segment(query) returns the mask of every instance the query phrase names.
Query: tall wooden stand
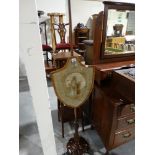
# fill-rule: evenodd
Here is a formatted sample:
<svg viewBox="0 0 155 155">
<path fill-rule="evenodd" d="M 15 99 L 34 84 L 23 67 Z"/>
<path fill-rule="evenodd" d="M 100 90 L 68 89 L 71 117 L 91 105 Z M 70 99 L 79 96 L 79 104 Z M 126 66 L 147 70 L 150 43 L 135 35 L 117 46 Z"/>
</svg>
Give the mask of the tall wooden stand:
<svg viewBox="0 0 155 155">
<path fill-rule="evenodd" d="M 75 108 L 74 110 L 75 120 L 74 124 L 75 128 L 75 133 L 73 138 L 71 138 L 67 144 L 67 154 L 72 155 L 82 155 L 84 153 L 88 153 L 89 149 L 89 145 L 86 140 L 82 137 L 80 137 L 78 133 L 78 129 L 79 125 L 78 124 L 77 113 L 77 109 Z"/>
<path fill-rule="evenodd" d="M 69 140 L 67 144 L 67 154 L 72 155 L 83 155 L 84 153 L 88 153 L 89 149 L 89 145 L 85 139 L 79 136 L 78 131 L 78 127 L 79 127 L 78 123 L 77 114 L 77 108 L 74 107 L 74 111 L 75 119 L 74 124 L 75 128 L 75 132 L 74 137 Z M 71 56 L 73 56 L 73 50 L 72 35 L 72 25 L 71 10 L 71 5 L 70 0 L 68 0 L 69 16 L 69 26 L 70 24 L 69 29 L 70 36 L 69 39 L 70 37 L 71 49 Z"/>
</svg>

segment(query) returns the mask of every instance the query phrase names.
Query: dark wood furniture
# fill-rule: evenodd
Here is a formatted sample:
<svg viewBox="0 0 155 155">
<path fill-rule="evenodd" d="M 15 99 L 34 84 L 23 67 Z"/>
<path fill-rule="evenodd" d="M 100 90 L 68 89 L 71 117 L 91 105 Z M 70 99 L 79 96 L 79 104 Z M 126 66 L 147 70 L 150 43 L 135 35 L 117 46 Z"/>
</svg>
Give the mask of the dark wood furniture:
<svg viewBox="0 0 155 155">
<path fill-rule="evenodd" d="M 101 71 L 102 75 L 99 75 L 98 69 L 97 72 L 95 81 L 96 81 L 94 92 L 94 100 L 92 109 L 93 109 L 92 117 L 93 119 L 93 125 L 102 139 L 107 150 L 107 152 L 112 149 L 125 143 L 134 138 L 135 133 L 134 135 L 135 111 L 135 84 L 134 79 L 133 79 L 128 76 L 124 74 L 124 75 L 112 69 L 119 67 L 117 65 L 111 64 L 113 66 L 109 66 L 107 70 L 106 67 Z M 130 66 L 126 66 L 127 68 L 129 67 L 130 69 Z"/>
<path fill-rule="evenodd" d="M 94 33 L 93 40 L 86 40 L 84 41 L 86 50 L 85 54 L 85 58 L 86 64 L 90 65 L 95 64 L 101 63 L 100 60 L 101 62 L 100 55 L 102 42 L 102 38 L 103 24 L 104 14 L 102 10 L 98 15 L 95 21 L 96 23 L 94 25 Z"/>
<path fill-rule="evenodd" d="M 45 39 L 43 40 L 42 45 L 43 55 L 45 55 L 45 57 L 46 57 L 44 62 L 47 79 L 49 76 L 47 76 L 51 73 L 50 72 L 55 70 L 56 69 L 53 65 L 53 59 L 48 57 L 50 56 L 48 55 L 52 55 L 53 51 L 52 47 L 49 45 L 48 45 L 47 30 L 47 19 L 42 21 L 39 21 L 40 30 L 40 34 L 44 36 L 43 38 Z M 41 15 L 45 14 L 44 13 L 43 11 L 38 11 L 38 14 L 39 20 L 41 20 Z"/>
<path fill-rule="evenodd" d="M 83 28 L 77 27 L 74 29 L 75 40 L 75 44 L 78 48 L 78 53 L 82 54 L 84 57 L 85 48 L 85 44 L 83 42 L 84 40 L 88 40 L 89 38 L 89 29 L 86 27 L 81 27 Z"/>
<path fill-rule="evenodd" d="M 71 57 L 71 52 L 63 52 L 59 53 L 53 54 L 53 60 L 57 69 L 63 67 L 65 64 L 67 60 L 67 59 Z M 81 60 L 82 58 L 82 56 L 75 52 L 73 52 L 73 55 L 76 57 L 80 57 Z"/>
<path fill-rule="evenodd" d="M 92 25 L 90 31 L 89 35 L 90 34 L 89 38 L 91 39 L 95 39 L 94 38 L 95 31 L 94 33 L 95 29 L 96 20 L 98 16 L 98 14 L 93 14 L 92 17 Z"/>
<path fill-rule="evenodd" d="M 53 51 L 52 47 L 48 45 L 47 36 L 47 31 L 46 33 L 47 29 L 47 25 L 46 21 L 43 21 L 39 23 L 40 29 L 40 33 L 42 33 L 43 32 L 45 36 L 45 44 L 42 44 L 42 48 L 45 53 L 42 54 L 46 56 L 46 62 L 48 66 L 49 64 L 49 62 L 53 60 L 49 59 L 48 54 L 50 54 L 51 55 Z M 43 30 L 44 28 L 44 32 Z"/>
<path fill-rule="evenodd" d="M 116 32 L 110 36 L 107 27 L 109 27 L 108 22 L 108 15 L 109 11 L 114 10 L 118 13 L 131 11 L 134 14 L 135 5 L 130 3 L 112 2 L 104 1 L 104 11 L 100 12 L 96 20 L 94 36 L 94 40 L 86 42 L 86 64 L 95 66 L 95 85 L 93 98 L 92 115 L 92 124 L 97 131 L 103 142 L 107 150 L 106 155 L 112 149 L 125 143 L 134 138 L 134 126 L 135 120 L 134 116 L 135 112 L 134 108 L 135 102 L 135 80 L 129 77 L 124 74 L 120 74 L 117 69 L 129 68 L 134 66 L 135 62 L 135 55 L 134 51 L 124 51 L 124 47 L 128 43 L 125 37 L 129 33 L 127 32 L 124 33 L 124 30 L 115 37 Z M 122 45 L 122 51 L 117 53 L 109 51 L 107 41 L 110 37 L 117 41 L 114 45 Z M 113 26 L 118 23 L 114 23 Z M 129 14 L 127 13 L 127 18 Z M 124 35 L 120 36 L 122 34 Z"/>
</svg>

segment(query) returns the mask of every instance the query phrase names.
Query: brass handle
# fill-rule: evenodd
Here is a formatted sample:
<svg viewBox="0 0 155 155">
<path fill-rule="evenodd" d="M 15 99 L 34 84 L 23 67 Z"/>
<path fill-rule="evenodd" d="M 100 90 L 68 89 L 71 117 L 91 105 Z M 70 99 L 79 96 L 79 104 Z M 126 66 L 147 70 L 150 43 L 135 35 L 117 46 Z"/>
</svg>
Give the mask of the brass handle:
<svg viewBox="0 0 155 155">
<path fill-rule="evenodd" d="M 127 120 L 128 125 L 129 124 L 131 124 L 135 123 L 135 119 L 131 119 Z"/>
<path fill-rule="evenodd" d="M 131 112 L 135 112 L 135 106 L 133 105 L 132 104 L 130 108 Z"/>
<path fill-rule="evenodd" d="M 123 134 L 123 137 L 126 138 L 130 137 L 131 135 L 132 134 L 128 132 L 128 133 Z"/>
</svg>

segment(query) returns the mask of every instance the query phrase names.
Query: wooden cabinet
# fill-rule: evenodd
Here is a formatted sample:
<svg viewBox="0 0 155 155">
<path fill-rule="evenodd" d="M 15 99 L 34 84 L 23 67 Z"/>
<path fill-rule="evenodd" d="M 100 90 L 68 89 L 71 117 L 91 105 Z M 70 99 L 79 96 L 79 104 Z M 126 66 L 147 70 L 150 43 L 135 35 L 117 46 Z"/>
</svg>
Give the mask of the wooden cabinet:
<svg viewBox="0 0 155 155">
<path fill-rule="evenodd" d="M 112 149 L 133 139 L 135 135 L 134 131 L 135 127 L 135 105 L 134 88 L 135 90 L 134 82 L 128 78 L 125 77 L 114 71 L 112 71 L 110 76 L 106 78 L 100 84 L 98 83 L 95 84 L 94 100 L 92 109 L 93 109 L 92 113 L 93 115 L 93 125 L 97 131 L 101 138 L 107 150 L 108 151 Z"/>
<path fill-rule="evenodd" d="M 89 38 L 89 29 L 85 27 L 83 28 L 76 28 L 74 29 L 75 35 L 75 43 L 78 47 L 79 50 L 85 50 L 85 43 L 84 45 L 83 40 L 88 40 Z"/>
</svg>

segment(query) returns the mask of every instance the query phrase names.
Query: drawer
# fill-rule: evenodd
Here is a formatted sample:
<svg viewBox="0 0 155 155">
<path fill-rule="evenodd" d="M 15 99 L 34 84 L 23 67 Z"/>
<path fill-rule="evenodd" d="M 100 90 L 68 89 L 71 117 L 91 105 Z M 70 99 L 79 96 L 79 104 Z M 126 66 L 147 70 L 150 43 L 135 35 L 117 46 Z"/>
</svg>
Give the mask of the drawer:
<svg viewBox="0 0 155 155">
<path fill-rule="evenodd" d="M 128 128 L 134 127 L 135 123 L 135 115 L 133 114 L 125 117 L 122 117 L 118 119 L 117 120 L 117 125 L 116 129 L 119 130 L 125 129 Z"/>
<path fill-rule="evenodd" d="M 135 133 L 134 128 L 129 128 L 131 129 L 120 131 L 121 132 L 116 132 L 115 135 L 114 140 L 114 144 L 113 142 L 114 147 L 118 146 L 129 141 L 130 140 L 131 140 L 135 137 Z"/>
<path fill-rule="evenodd" d="M 118 107 L 118 116 L 123 116 L 128 115 L 135 112 L 135 104 L 126 104 L 124 105 L 125 104 L 121 105 Z"/>
</svg>

